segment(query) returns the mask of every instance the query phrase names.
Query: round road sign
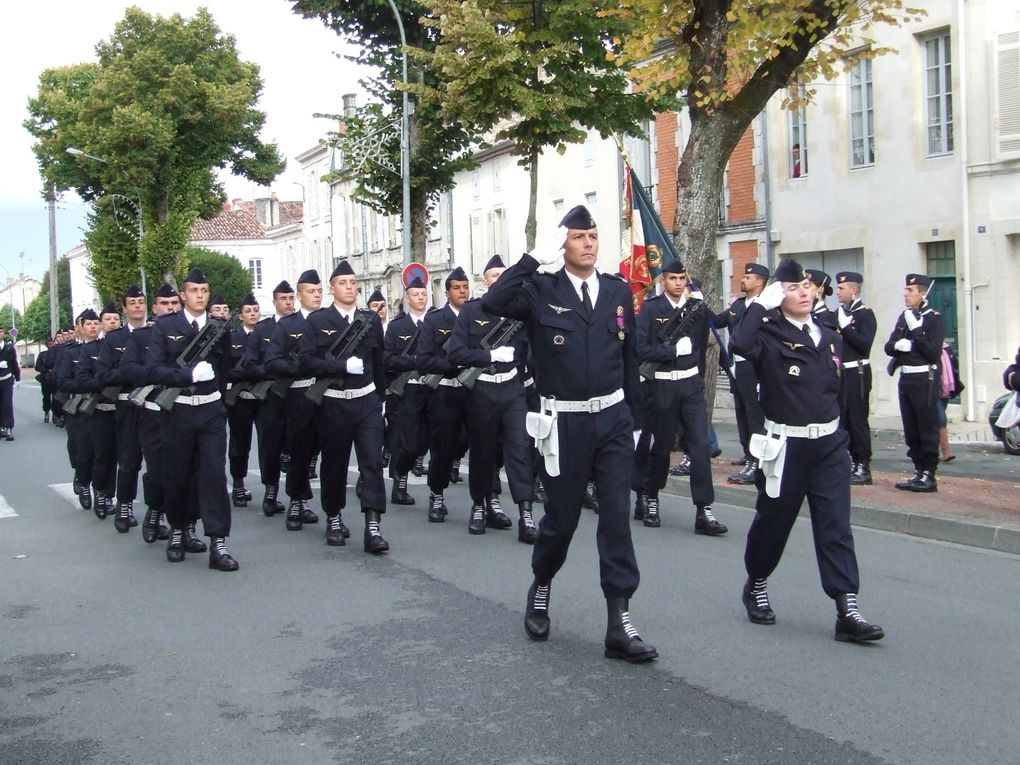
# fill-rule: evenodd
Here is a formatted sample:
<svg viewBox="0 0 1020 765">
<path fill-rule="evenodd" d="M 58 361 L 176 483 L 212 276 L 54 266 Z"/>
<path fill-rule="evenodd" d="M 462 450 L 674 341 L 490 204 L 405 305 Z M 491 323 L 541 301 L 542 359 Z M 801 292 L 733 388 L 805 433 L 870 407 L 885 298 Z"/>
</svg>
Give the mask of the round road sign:
<svg viewBox="0 0 1020 765">
<path fill-rule="evenodd" d="M 427 288 L 429 284 L 429 270 L 421 263 L 414 262 L 405 266 L 402 271 L 402 283 L 405 288 L 416 279 L 420 279 Z"/>
</svg>

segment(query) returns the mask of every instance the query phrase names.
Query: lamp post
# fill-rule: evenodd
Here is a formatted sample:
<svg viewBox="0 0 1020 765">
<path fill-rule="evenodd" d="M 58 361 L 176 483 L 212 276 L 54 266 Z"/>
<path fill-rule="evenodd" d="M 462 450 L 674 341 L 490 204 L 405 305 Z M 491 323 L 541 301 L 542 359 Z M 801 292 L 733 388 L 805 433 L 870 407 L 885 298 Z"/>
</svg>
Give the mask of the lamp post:
<svg viewBox="0 0 1020 765">
<path fill-rule="evenodd" d="M 142 207 L 140 193 L 135 189 L 135 199 L 132 200 L 124 195 L 113 193 L 108 194 L 108 196 L 119 197 L 127 199 L 135 205 L 138 230 L 137 232 L 138 246 L 138 265 L 140 274 L 141 286 L 142 292 L 147 295 L 145 270 L 142 261 L 142 241 L 144 233 L 143 222 Z M 73 147 L 67 147 L 66 152 L 74 156 L 82 157 L 109 165 L 109 161 L 100 157 L 86 153 L 80 149 Z"/>
<path fill-rule="evenodd" d="M 406 37 L 401 16 L 393 0 L 387 0 L 397 23 L 401 41 L 402 51 L 402 79 L 404 88 L 402 94 L 401 140 L 400 144 L 402 188 L 402 208 L 403 230 L 402 244 L 403 258 L 405 265 L 411 263 L 411 243 L 410 238 L 411 224 L 410 201 L 409 134 L 409 119 L 410 113 L 409 98 L 407 90 L 408 82 L 407 70 Z"/>
</svg>

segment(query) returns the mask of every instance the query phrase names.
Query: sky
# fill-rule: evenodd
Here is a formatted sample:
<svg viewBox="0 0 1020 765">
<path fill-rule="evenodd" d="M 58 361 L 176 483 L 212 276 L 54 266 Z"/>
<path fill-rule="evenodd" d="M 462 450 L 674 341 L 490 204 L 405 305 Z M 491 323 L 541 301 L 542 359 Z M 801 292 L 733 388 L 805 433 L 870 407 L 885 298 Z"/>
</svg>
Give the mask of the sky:
<svg viewBox="0 0 1020 765">
<path fill-rule="evenodd" d="M 312 113 L 340 113 L 342 93 L 359 92 L 358 81 L 365 72 L 335 54 L 350 51 L 319 19 L 304 19 L 292 12 L 289 0 L 137 0 L 132 3 L 115 0 L 50 0 L 46 2 L 14 3 L 5 8 L 5 43 L 0 48 L 0 104 L 0 144 L 3 148 L 3 182 L 0 186 L 0 281 L 20 273 L 40 277 L 49 267 L 49 241 L 47 207 L 40 194 L 42 183 L 32 149 L 33 138 L 23 127 L 29 99 L 37 93 L 39 75 L 44 69 L 94 60 L 95 44 L 109 37 L 128 6 L 135 5 L 152 14 L 191 16 L 198 7 L 206 6 L 222 31 L 235 36 L 240 57 L 259 65 L 264 86 L 259 108 L 268 116 L 261 138 L 277 143 L 290 165 L 270 188 L 282 199 L 300 199 L 299 176 L 293 157 L 310 148 L 332 127 L 327 120 L 314 118 Z M 57 206 L 57 253 L 61 256 L 81 241 L 87 209 L 73 193 L 65 193 Z M 249 198 L 266 193 L 245 180 L 224 178 L 229 198 Z"/>
</svg>

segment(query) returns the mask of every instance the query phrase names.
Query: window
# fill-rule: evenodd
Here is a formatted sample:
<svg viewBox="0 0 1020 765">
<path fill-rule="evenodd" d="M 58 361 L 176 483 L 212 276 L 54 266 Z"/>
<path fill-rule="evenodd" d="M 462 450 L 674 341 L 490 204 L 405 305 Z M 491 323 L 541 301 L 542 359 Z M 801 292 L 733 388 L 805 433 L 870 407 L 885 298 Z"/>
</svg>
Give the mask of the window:
<svg viewBox="0 0 1020 765">
<path fill-rule="evenodd" d="M 947 154 L 953 152 L 953 128 L 950 37 L 947 31 L 923 40 L 925 65 L 926 111 L 927 151 L 928 156 Z"/>
<path fill-rule="evenodd" d="M 927 274 L 936 277 L 949 277 L 955 279 L 956 275 L 955 254 L 955 244 L 953 240 L 945 241 L 927 242 L 925 246 L 927 265 Z"/>
<path fill-rule="evenodd" d="M 249 259 L 248 268 L 251 281 L 251 289 L 254 291 L 262 289 L 263 282 L 262 271 L 262 260 L 257 258 Z"/>
<path fill-rule="evenodd" d="M 474 170 L 471 175 L 471 179 L 472 195 L 474 199 L 478 199 L 480 196 L 480 170 Z"/>
<path fill-rule="evenodd" d="M 593 219 L 598 220 L 598 213 L 597 196 L 596 192 L 591 192 L 586 194 L 585 195 L 585 204 Z"/>
<path fill-rule="evenodd" d="M 802 103 L 795 110 L 788 112 L 788 125 L 790 151 L 789 160 L 789 178 L 795 178 L 805 177 L 808 173 L 808 153 L 806 107 L 804 101 L 806 94 L 804 86 L 800 85 L 796 90 L 795 97 Z"/>
<path fill-rule="evenodd" d="M 863 59 L 854 65 L 850 72 L 849 82 L 850 90 L 850 128 L 851 150 L 851 167 L 855 168 L 873 165 L 875 161 L 872 68 L 871 59 Z"/>
<path fill-rule="evenodd" d="M 376 252 L 381 249 L 379 233 L 379 227 L 378 214 L 376 210 L 370 208 L 368 215 L 369 251 Z"/>
<path fill-rule="evenodd" d="M 557 220 L 561 219 L 564 213 L 564 199 L 557 199 L 553 201 L 553 206 L 557 216 Z"/>
<path fill-rule="evenodd" d="M 997 35 L 996 58 L 996 113 L 998 117 L 998 154 L 1012 156 L 1020 151 L 1020 31 L 1012 31 Z"/>
<path fill-rule="evenodd" d="M 508 254 L 507 240 L 508 238 L 507 223 L 505 211 L 501 208 L 495 208 L 490 212 L 488 217 L 490 226 L 489 237 L 489 253 L 492 255 L 499 255 L 505 259 Z"/>
<path fill-rule="evenodd" d="M 492 164 L 492 182 L 494 191 L 501 191 L 501 167 L 499 158 L 495 158 Z"/>
</svg>

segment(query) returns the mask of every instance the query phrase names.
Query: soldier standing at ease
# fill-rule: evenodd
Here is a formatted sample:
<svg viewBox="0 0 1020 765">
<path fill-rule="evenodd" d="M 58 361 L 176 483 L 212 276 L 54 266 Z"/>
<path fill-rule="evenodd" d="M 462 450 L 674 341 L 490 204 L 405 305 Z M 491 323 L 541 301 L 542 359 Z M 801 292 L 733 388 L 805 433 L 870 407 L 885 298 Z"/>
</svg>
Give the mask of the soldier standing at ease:
<svg viewBox="0 0 1020 765">
<path fill-rule="evenodd" d="M 838 331 L 838 323 L 835 312 L 828 307 L 825 298 L 833 295 L 830 275 L 819 269 L 805 269 L 805 272 L 810 280 L 815 293 L 815 301 L 811 312 L 817 322 L 834 331 Z"/>
<path fill-rule="evenodd" d="M 0 325 L 0 439 L 14 441 L 13 430 L 15 424 L 13 402 L 13 393 L 15 384 L 20 382 L 20 371 L 15 344 L 7 341 L 5 328 Z"/>
<path fill-rule="evenodd" d="M 808 501 L 817 560 L 823 589 L 836 605 L 835 640 L 861 642 L 883 638 L 883 629 L 866 621 L 858 608 L 859 575 L 850 522 L 850 479 L 846 433 L 839 427 L 840 355 L 841 336 L 816 321 L 812 314 L 815 296 L 811 280 L 796 261 L 787 258 L 776 267 L 775 280 L 747 308 L 740 323 L 732 330 L 731 347 L 755 366 L 761 385 L 761 402 L 765 418 L 765 434 L 753 437 L 751 449 L 761 462 L 755 479 L 758 491 L 755 516 L 748 533 L 744 559 L 748 577 L 741 597 L 749 619 L 756 624 L 775 624 L 775 614 L 768 598 L 767 579 L 777 566 L 803 502 Z"/>
<path fill-rule="evenodd" d="M 933 281 L 929 276 L 908 273 L 903 293 L 906 306 L 885 346 L 885 352 L 892 357 L 890 372 L 900 368 L 899 402 L 908 456 L 914 464 L 914 476 L 896 484 L 896 488 L 921 493 L 937 492 L 936 471 L 939 459 L 939 429 L 940 363 L 945 332 L 942 316 L 927 305 L 927 291 Z"/>
<path fill-rule="evenodd" d="M 851 485 L 871 485 L 870 461 L 872 454 L 869 414 L 872 379 L 870 356 L 877 330 L 877 321 L 873 310 L 863 304 L 860 297 L 863 278 L 860 273 L 845 271 L 836 274 L 836 292 L 840 304 L 837 310 L 837 320 L 843 340 L 843 357 L 841 426 L 849 433 L 849 450 L 852 464 Z"/>
<path fill-rule="evenodd" d="M 234 507 L 246 507 L 252 496 L 244 484 L 248 471 L 253 429 L 260 403 L 249 390 L 241 390 L 227 407 L 227 414 L 229 429 L 228 451 L 229 469 L 232 481 L 231 497 Z M 250 291 L 242 300 L 239 315 L 241 326 L 231 331 L 231 361 L 230 382 L 234 385 L 239 385 L 251 379 L 251 373 L 243 367 L 243 355 L 256 326 L 260 320 L 260 306 Z"/>
</svg>

